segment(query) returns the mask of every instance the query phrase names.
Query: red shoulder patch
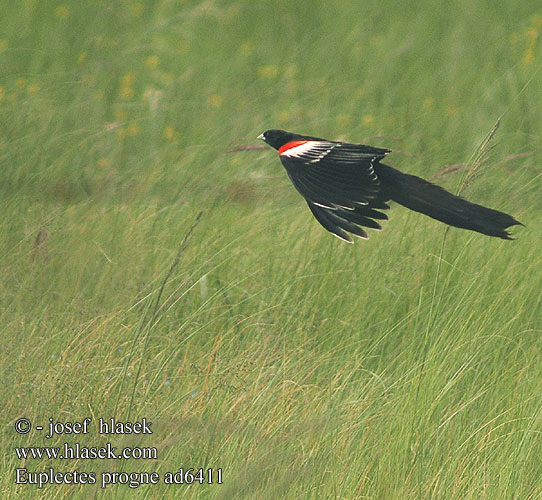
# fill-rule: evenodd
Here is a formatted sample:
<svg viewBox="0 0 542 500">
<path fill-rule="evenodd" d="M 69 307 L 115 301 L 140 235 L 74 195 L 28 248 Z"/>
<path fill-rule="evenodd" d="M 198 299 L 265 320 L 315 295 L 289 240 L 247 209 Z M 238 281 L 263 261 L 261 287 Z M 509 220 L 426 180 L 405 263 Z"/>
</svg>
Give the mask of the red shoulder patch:
<svg viewBox="0 0 542 500">
<path fill-rule="evenodd" d="M 310 141 L 306 140 L 300 140 L 298 141 L 290 141 L 283 145 L 278 149 L 278 154 L 282 154 L 290 149 L 291 149 L 306 143 Z"/>
</svg>

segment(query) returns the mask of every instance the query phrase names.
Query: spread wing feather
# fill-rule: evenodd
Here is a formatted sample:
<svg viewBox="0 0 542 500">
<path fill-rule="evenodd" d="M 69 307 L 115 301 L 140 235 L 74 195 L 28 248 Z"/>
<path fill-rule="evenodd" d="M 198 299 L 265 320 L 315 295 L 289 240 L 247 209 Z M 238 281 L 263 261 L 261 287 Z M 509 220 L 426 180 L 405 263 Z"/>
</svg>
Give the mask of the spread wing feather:
<svg viewBox="0 0 542 500">
<path fill-rule="evenodd" d="M 354 203 L 366 203 L 377 196 L 379 188 L 379 181 L 373 169 L 373 163 L 386 155 L 390 150 L 317 140 L 309 141 L 301 146 L 287 149 L 280 157 L 293 183 L 304 196 L 320 203 L 327 198 L 327 202 L 349 207 Z M 304 187 L 309 192 L 303 192 Z"/>
<path fill-rule="evenodd" d="M 316 140 L 311 140 L 298 147 L 287 148 L 280 156 L 289 176 L 297 190 L 304 196 L 313 215 L 324 228 L 345 241 L 352 242 L 349 233 L 362 238 L 368 238 L 366 231 L 360 226 L 381 230 L 380 224 L 372 219 L 387 220 L 386 214 L 378 211 L 388 209 L 387 200 L 380 191 L 380 182 L 373 168 L 373 164 L 388 154 L 389 150 L 365 146 Z"/>
<path fill-rule="evenodd" d="M 325 229 L 338 237 L 343 240 L 347 242 L 352 243 L 352 238 L 344 231 L 338 226 L 331 221 L 329 217 L 329 210 L 322 209 L 322 208 L 307 200 L 307 203 L 310 209 L 314 216 L 317 220 Z"/>
<path fill-rule="evenodd" d="M 348 242 L 352 242 L 351 238 L 347 233 L 347 232 L 355 235 L 361 238 L 367 239 L 368 237 L 366 231 L 346 218 L 341 216 L 335 211 L 324 208 L 307 201 L 308 206 L 315 217 L 325 229 L 342 239 Z"/>
</svg>

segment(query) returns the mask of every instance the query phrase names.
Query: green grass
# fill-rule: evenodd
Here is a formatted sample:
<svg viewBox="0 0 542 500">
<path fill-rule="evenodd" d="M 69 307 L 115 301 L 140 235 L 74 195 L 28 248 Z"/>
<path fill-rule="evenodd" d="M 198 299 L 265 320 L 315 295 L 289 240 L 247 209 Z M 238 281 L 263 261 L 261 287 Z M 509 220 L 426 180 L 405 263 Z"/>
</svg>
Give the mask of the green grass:
<svg viewBox="0 0 542 500">
<path fill-rule="evenodd" d="M 542 12 L 538 2 L 463 0 L 456 2 L 226 1 L 12 2 L 2 1 L 0 25 L 0 315 L 3 418 L 0 488 L 1 498 L 380 499 L 542 499 L 542 312 L 541 196 L 542 124 Z M 511 213 L 527 226 L 515 230 L 517 241 L 507 242 L 452 228 L 394 205 L 383 231 L 346 246 L 320 228 L 289 182 L 273 151 L 227 152 L 235 145 L 252 144 L 263 129 L 279 128 L 397 149 L 389 164 L 428 179 L 452 164 L 464 167 L 436 179 L 449 190 L 458 191 L 479 145 L 501 116 L 501 125 L 482 165 L 462 194 L 469 199 Z M 112 487 L 15 485 L 15 468 L 44 471 L 107 471 L 175 471 L 182 467 L 223 468 L 223 485 Z M 93 417 L 152 420 L 153 436 L 99 436 L 95 429 L 87 436 L 16 435 L 12 423 L 25 416 L 35 425 Z M 156 446 L 159 460 L 19 460 L 15 446 L 103 445 L 109 441 L 115 446 Z"/>
</svg>

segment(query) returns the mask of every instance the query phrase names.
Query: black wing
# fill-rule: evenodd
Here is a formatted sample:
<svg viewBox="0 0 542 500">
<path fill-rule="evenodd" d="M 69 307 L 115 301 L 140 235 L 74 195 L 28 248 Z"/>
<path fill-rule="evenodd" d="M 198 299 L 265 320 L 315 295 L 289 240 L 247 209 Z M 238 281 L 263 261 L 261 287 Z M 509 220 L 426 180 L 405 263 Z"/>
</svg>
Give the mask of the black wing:
<svg viewBox="0 0 542 500">
<path fill-rule="evenodd" d="M 352 243 L 352 239 L 348 233 L 350 233 L 362 238 L 367 239 L 368 235 L 361 226 L 378 230 L 383 229 L 376 220 L 388 220 L 387 214 L 377 211 L 389 209 L 389 205 L 383 201 L 377 199 L 370 202 L 366 205 L 358 205 L 352 210 L 340 208 L 331 209 L 317 205 L 308 200 L 306 200 L 311 211 L 320 224 L 327 230 L 344 241 Z"/>
<path fill-rule="evenodd" d="M 366 239 L 368 234 L 359 226 L 381 229 L 380 225 L 373 219 L 383 220 L 388 218 L 376 209 L 389 209 L 380 191 L 380 182 L 373 168 L 373 162 L 378 161 L 388 154 L 389 150 L 359 145 L 311 140 L 299 146 L 288 149 L 279 155 L 296 189 L 304 196 L 313 215 L 324 228 L 345 241 L 352 242 L 347 232 Z"/>
<path fill-rule="evenodd" d="M 318 205 L 330 208 L 341 207 L 353 210 L 356 204 L 366 204 L 377 196 L 379 189 L 379 181 L 373 169 L 373 163 L 388 154 L 388 150 L 344 143 L 336 143 L 328 141 L 310 141 L 280 153 L 280 158 L 297 190 L 307 199 Z"/>
</svg>

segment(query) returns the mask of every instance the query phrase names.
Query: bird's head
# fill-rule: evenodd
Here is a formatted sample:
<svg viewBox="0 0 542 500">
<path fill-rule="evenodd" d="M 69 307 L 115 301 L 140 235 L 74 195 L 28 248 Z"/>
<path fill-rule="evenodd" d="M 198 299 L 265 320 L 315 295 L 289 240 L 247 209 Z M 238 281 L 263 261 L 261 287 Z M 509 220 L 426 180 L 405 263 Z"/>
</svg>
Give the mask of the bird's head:
<svg viewBox="0 0 542 500">
<path fill-rule="evenodd" d="M 292 133 L 282 130 L 274 129 L 270 129 L 260 134 L 257 138 L 262 140 L 272 147 L 278 150 L 282 146 L 287 143 L 291 141 L 300 140 L 306 137 L 299 134 Z"/>
</svg>

